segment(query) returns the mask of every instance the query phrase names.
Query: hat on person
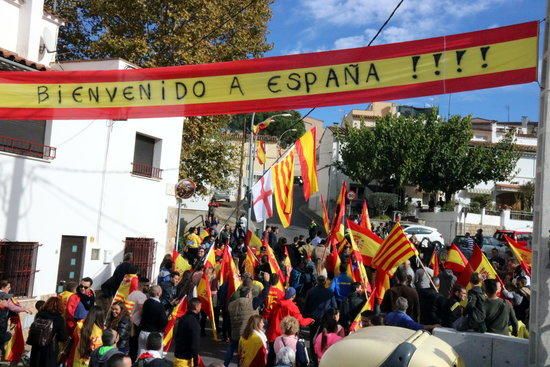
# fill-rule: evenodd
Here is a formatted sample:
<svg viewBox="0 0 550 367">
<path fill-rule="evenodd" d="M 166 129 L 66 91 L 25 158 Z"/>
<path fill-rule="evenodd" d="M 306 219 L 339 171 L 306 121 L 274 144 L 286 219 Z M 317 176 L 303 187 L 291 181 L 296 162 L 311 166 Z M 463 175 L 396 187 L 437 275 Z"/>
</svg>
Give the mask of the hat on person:
<svg viewBox="0 0 550 367">
<path fill-rule="evenodd" d="M 285 292 L 285 299 L 289 299 L 295 296 L 296 295 L 296 291 L 295 288 L 291 287 L 289 287 Z"/>
<path fill-rule="evenodd" d="M 12 298 L 13 296 L 14 295 L 3 292 L 0 292 L 0 300 L 8 300 Z"/>
</svg>

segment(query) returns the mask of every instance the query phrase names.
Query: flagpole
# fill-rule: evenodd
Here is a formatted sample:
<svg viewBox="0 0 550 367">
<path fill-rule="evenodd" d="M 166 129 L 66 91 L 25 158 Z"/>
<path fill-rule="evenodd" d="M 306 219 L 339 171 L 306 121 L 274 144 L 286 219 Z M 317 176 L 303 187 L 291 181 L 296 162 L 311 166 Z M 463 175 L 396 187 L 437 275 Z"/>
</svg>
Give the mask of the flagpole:
<svg viewBox="0 0 550 367">
<path fill-rule="evenodd" d="M 424 271 L 424 274 L 427 275 L 430 282 L 434 289 L 439 293 L 439 291 L 434 282 L 433 281 L 432 277 L 430 275 L 427 271 L 427 270 L 422 261 L 419 257 L 418 254 L 415 254 L 415 255 L 417 259 Z"/>
<path fill-rule="evenodd" d="M 264 152 L 265 154 L 263 165 L 263 167 L 262 178 L 264 174 L 265 175 L 266 172 L 265 165 L 266 167 L 265 163 L 267 159 L 267 150 L 266 148 Z M 267 225 L 267 215 L 264 215 L 263 224 L 263 231 L 265 232 Z"/>
<path fill-rule="evenodd" d="M 248 172 L 248 186 L 247 190 L 248 196 L 248 203 L 249 205 L 247 213 L 247 228 L 242 228 L 245 232 L 251 228 L 252 204 L 252 191 L 254 168 L 253 146 L 254 144 L 254 129 L 255 111 L 252 115 L 250 123 L 249 149 L 249 156 L 248 165 L 249 163 Z"/>
</svg>

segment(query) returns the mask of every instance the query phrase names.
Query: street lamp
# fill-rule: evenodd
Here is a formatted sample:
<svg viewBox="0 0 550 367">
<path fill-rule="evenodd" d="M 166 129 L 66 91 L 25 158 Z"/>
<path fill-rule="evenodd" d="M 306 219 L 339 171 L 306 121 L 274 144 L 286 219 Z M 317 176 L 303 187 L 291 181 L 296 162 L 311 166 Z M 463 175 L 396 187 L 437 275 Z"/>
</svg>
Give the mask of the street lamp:
<svg viewBox="0 0 550 367">
<path fill-rule="evenodd" d="M 249 207 L 247 213 L 247 231 L 251 226 L 252 202 L 252 190 L 254 170 L 254 153 L 255 145 L 254 130 L 255 112 L 252 115 L 250 127 L 249 146 L 248 174 L 248 199 Z M 282 113 L 270 117 L 266 119 L 263 123 L 268 123 L 273 122 L 274 118 L 279 117 L 289 117 L 293 116 L 289 113 Z"/>
<path fill-rule="evenodd" d="M 282 138 L 286 133 L 291 132 L 295 132 L 299 130 L 295 129 L 288 129 L 281 134 L 277 140 L 277 145 L 279 148 L 279 156 L 281 155 L 281 151 L 280 151 L 282 148 L 281 144 L 282 142 Z"/>
</svg>

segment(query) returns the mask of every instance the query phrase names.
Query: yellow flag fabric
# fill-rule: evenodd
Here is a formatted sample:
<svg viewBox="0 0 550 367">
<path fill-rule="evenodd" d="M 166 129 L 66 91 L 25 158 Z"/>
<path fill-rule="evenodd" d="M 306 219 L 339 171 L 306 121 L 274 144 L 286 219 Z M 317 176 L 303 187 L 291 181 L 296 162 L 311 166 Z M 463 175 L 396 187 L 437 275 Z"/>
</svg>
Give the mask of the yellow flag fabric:
<svg viewBox="0 0 550 367">
<path fill-rule="evenodd" d="M 316 128 L 314 127 L 304 134 L 296 143 L 296 149 L 299 158 L 303 182 L 303 189 L 305 200 L 309 200 L 311 194 L 318 192 L 317 168 L 316 153 Z"/>
<path fill-rule="evenodd" d="M 352 220 L 347 222 L 348 227 L 351 236 L 354 240 L 357 245 L 358 250 L 361 254 L 363 258 L 365 265 L 370 265 L 374 256 L 375 256 L 383 242 L 383 240 L 374 233 L 368 228 L 355 224 Z"/>
<path fill-rule="evenodd" d="M 292 149 L 287 156 L 273 167 L 273 173 L 272 175 L 274 191 L 274 196 L 277 210 L 282 226 L 285 228 L 290 225 L 293 208 L 293 195 L 294 173 L 294 149 Z"/>
<path fill-rule="evenodd" d="M 248 339 L 240 338 L 238 349 L 239 359 L 239 367 L 265 367 L 267 362 L 267 349 L 264 343 L 261 338 L 254 331 Z"/>
<path fill-rule="evenodd" d="M 192 268 L 188 261 L 177 251 L 175 249 L 172 254 L 173 264 L 173 269 L 181 274 L 182 274 L 186 271 L 191 269 Z"/>
<path fill-rule="evenodd" d="M 71 349 L 71 355 L 68 361 L 68 366 L 77 367 L 88 367 L 90 358 L 82 357 L 80 354 L 79 349 L 80 343 L 84 342 L 80 338 L 83 325 L 83 321 L 79 321 L 77 324 L 73 334 L 73 345 Z M 89 342 L 92 350 L 99 348 L 102 344 L 102 339 L 103 330 L 98 326 L 94 324 L 92 330 Z"/>
<path fill-rule="evenodd" d="M 266 160 L 266 145 L 265 141 L 261 140 L 258 140 L 257 143 L 257 147 L 256 145 L 258 163 L 261 165 L 265 164 Z"/>
<path fill-rule="evenodd" d="M 112 303 L 119 302 L 124 302 L 125 307 L 130 314 L 135 306 L 135 302 L 129 301 L 127 299 L 130 293 L 138 289 L 138 285 L 139 281 L 137 274 L 126 274 L 123 279 L 113 299 Z"/>
<path fill-rule="evenodd" d="M 325 232 L 328 236 L 330 233 L 330 221 L 326 204 L 322 195 L 321 194 L 320 200 L 321 200 L 323 219 L 323 224 L 325 231 Z"/>
<path fill-rule="evenodd" d="M 202 307 L 202 311 L 205 312 L 211 323 L 211 327 L 213 332 L 213 339 L 217 340 L 216 324 L 215 321 L 213 303 L 209 277 L 207 271 L 203 271 L 203 274 L 197 286 L 197 296 L 201 303 Z"/>
</svg>

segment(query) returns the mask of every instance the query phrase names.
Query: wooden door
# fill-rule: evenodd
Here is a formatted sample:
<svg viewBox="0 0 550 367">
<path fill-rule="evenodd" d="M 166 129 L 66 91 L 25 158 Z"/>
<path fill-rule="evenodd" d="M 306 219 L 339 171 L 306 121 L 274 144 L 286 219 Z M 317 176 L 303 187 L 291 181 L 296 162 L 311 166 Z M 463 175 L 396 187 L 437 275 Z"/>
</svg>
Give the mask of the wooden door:
<svg viewBox="0 0 550 367">
<path fill-rule="evenodd" d="M 57 283 L 58 289 L 62 291 L 61 284 L 71 281 L 79 282 L 82 276 L 82 271 L 84 262 L 84 258 L 86 241 L 86 237 L 78 236 L 62 236 L 59 260 Z"/>
</svg>

